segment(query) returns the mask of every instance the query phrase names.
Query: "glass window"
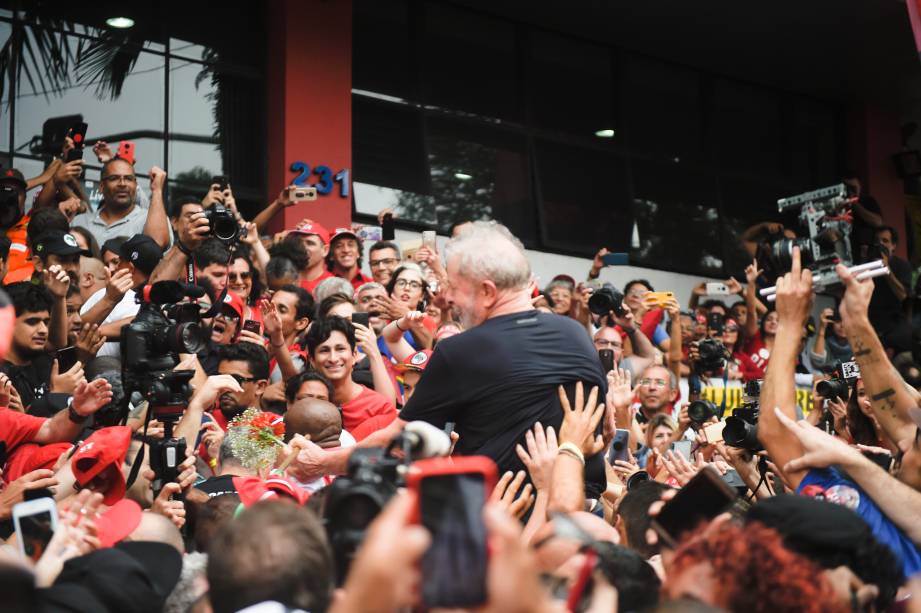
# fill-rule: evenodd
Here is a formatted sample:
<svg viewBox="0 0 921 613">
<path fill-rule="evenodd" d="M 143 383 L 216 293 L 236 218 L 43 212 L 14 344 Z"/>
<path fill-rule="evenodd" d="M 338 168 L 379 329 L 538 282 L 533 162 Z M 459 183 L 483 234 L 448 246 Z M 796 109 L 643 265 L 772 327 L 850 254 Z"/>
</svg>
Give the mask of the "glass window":
<svg viewBox="0 0 921 613">
<path fill-rule="evenodd" d="M 352 155 L 355 181 L 421 194 L 429 194 L 429 183 L 421 116 L 418 110 L 403 105 L 387 103 L 357 95 L 352 95 L 353 147 Z"/>
<path fill-rule="evenodd" d="M 540 211 L 543 242 L 548 247 L 588 256 L 593 255 L 602 245 L 615 252 L 626 252 L 629 246 L 633 223 L 628 190 L 626 164 L 624 159 L 606 151 L 575 147 L 547 141 L 538 141 L 536 145 L 537 163 L 540 191 Z"/>
<path fill-rule="evenodd" d="M 723 175 L 720 179 L 720 188 L 722 204 L 722 213 L 720 223 L 724 246 L 725 266 L 727 275 L 735 275 L 740 281 L 744 281 L 744 268 L 752 262 L 752 257 L 743 247 L 740 237 L 746 229 L 756 224 L 769 221 L 778 221 L 782 218 L 777 210 L 776 200 L 795 193 L 780 184 L 767 182 L 763 179 Z"/>
<path fill-rule="evenodd" d="M 528 71 L 529 101 L 532 122 L 542 129 L 556 129 L 589 136 L 600 130 L 617 128 L 614 115 L 612 88 L 613 79 L 610 49 L 542 32 L 532 32 L 531 37 L 531 60 Z"/>
<path fill-rule="evenodd" d="M 81 114 L 88 125 L 87 140 L 88 149 L 96 140 L 107 140 L 114 149 L 120 140 L 132 140 L 135 144 L 135 157 L 140 169 L 148 169 L 153 165 L 163 165 L 164 95 L 165 64 L 162 56 L 138 51 L 136 61 L 124 79 L 119 96 L 113 100 L 111 95 L 109 71 L 90 72 L 88 68 L 74 70 L 74 84 L 65 87 L 60 94 L 43 94 L 39 88 L 22 79 L 16 96 L 15 137 L 20 145 L 41 134 L 44 121 L 54 117 Z M 79 42 L 69 35 L 65 40 L 75 53 Z M 84 159 L 95 161 L 88 150 Z"/>
<path fill-rule="evenodd" d="M 7 153 L 10 149 L 10 109 L 9 98 L 10 94 L 6 76 L 8 75 L 4 74 L 0 76 L 0 89 L 2 89 L 2 97 L 0 97 L 0 152 Z M 9 40 L 12 30 L 12 26 L 9 22 L 0 21 L 0 49 L 4 48 Z"/>
<path fill-rule="evenodd" d="M 624 135 L 632 149 L 662 155 L 669 159 L 699 158 L 702 154 L 702 117 L 700 95 L 700 78 L 698 73 L 681 67 L 666 64 L 652 59 L 630 56 L 624 63 L 622 87 L 625 122 L 623 128 Z M 622 140 L 619 135 L 615 135 L 615 142 Z"/>
<path fill-rule="evenodd" d="M 721 276 L 723 267 L 721 239 L 714 229 L 719 227 L 715 177 L 685 163 L 660 163 L 633 160 L 634 195 L 633 209 L 636 220 L 639 246 L 631 251 L 631 263 L 689 273 Z"/>
<path fill-rule="evenodd" d="M 215 122 L 216 89 L 204 65 L 174 58 L 170 60 L 169 117 L 170 122 L 169 167 L 170 178 L 182 182 L 208 182 L 212 176 L 223 174 L 221 157 L 215 136 L 217 129 Z M 209 140 L 214 142 L 200 142 Z"/>
<path fill-rule="evenodd" d="M 516 120 L 520 118 L 518 61 L 515 25 L 441 5 L 430 3 L 425 5 L 425 34 L 419 51 L 424 69 L 424 86 L 427 102 L 447 109 L 471 112 L 485 117 Z"/>
<path fill-rule="evenodd" d="M 786 131 L 789 163 L 792 170 L 791 177 L 804 191 L 836 183 L 839 179 L 838 172 L 838 158 L 840 150 L 836 136 L 836 125 L 837 119 L 835 110 L 809 101 L 798 101 Z"/>
<path fill-rule="evenodd" d="M 748 171 L 763 176 L 780 176 L 783 154 L 781 146 L 782 124 L 779 97 L 770 91 L 745 84 L 716 79 L 713 89 L 710 120 L 715 157 L 721 167 Z"/>
<path fill-rule="evenodd" d="M 534 244 L 536 237 L 536 227 L 530 193 L 526 144 L 523 136 L 485 127 L 478 127 L 437 119 L 429 119 L 427 123 L 428 135 L 428 148 L 433 200 L 438 227 L 446 232 L 453 223 L 471 220 L 494 219 L 504 224 L 526 244 Z M 401 206 L 405 217 L 407 208 L 408 202 Z"/>
<path fill-rule="evenodd" d="M 355 89 L 387 94 L 406 100 L 415 100 L 413 64 L 411 59 L 407 4 L 404 0 L 356 0 L 353 5 L 353 53 L 352 82 Z"/>
</svg>

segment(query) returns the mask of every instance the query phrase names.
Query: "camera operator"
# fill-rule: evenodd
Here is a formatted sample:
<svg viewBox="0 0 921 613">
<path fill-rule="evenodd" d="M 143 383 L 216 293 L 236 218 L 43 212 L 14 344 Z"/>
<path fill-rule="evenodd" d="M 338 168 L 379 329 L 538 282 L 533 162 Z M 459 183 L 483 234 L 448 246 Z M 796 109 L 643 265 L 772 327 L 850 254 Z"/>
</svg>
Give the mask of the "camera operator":
<svg viewBox="0 0 921 613">
<path fill-rule="evenodd" d="M 196 279 L 205 278 L 209 280 L 218 296 L 223 292 L 228 283 L 230 252 L 226 245 L 219 239 L 213 237 L 206 240 L 194 253 L 193 258 L 195 275 Z"/>
<path fill-rule="evenodd" d="M 816 332 L 816 340 L 810 352 L 810 359 L 815 367 L 826 372 L 831 371 L 837 364 L 850 360 L 853 355 L 853 351 L 846 337 L 840 317 L 833 308 L 825 308 L 820 314 L 820 324 Z"/>
<path fill-rule="evenodd" d="M 115 272 L 111 275 L 104 288 L 96 291 L 84 304 L 81 309 L 81 316 L 85 325 L 98 324 L 100 334 L 106 336 L 107 341 L 96 355 L 120 357 L 121 353 L 119 342 L 122 328 L 133 320 L 140 307 L 136 300 L 136 290 L 144 285 L 163 256 L 160 246 L 151 237 L 138 233 L 118 246 L 118 262 Z"/>
<path fill-rule="evenodd" d="M 211 228 L 207 217 L 200 203 L 194 200 L 186 199 L 181 199 L 171 207 L 170 218 L 176 237 L 174 243 L 165 254 L 150 277 L 150 284 L 162 280 L 175 280 L 185 278 L 188 265 L 191 261 L 192 253 L 198 250 L 211 234 Z"/>
<path fill-rule="evenodd" d="M 875 230 L 883 225 L 882 213 L 879 205 L 873 197 L 865 193 L 861 182 L 856 173 L 849 171 L 843 174 L 842 181 L 846 185 L 848 196 L 858 199 L 851 206 L 853 217 L 851 236 L 852 254 L 856 263 L 868 261 L 869 249 L 875 242 Z"/>
<path fill-rule="evenodd" d="M 871 283 L 856 281 L 840 263 L 836 270 L 847 288 L 840 308 L 845 327 L 856 351 L 865 381 L 876 381 L 877 387 L 892 384 L 902 389 L 898 392 L 891 388 L 878 395 L 875 388 L 868 388 L 881 424 L 889 437 L 896 435 L 903 456 L 896 479 L 857 450 L 805 422 L 795 422 L 794 366 L 804 324 L 810 313 L 814 297 L 811 271 L 801 269 L 799 248 L 794 248 L 792 270 L 778 280 L 776 304 L 779 320 L 772 364 L 762 388 L 760 403 L 764 409 L 759 416 L 758 437 L 788 482 L 801 494 L 827 498 L 847 505 L 864 519 L 876 537 L 894 551 L 907 577 L 921 570 L 921 554 L 916 543 L 921 543 L 921 525 L 917 520 L 917 509 L 921 507 L 921 493 L 915 490 L 921 483 L 921 443 L 917 434 L 921 426 L 912 422 L 905 409 L 896 410 L 899 406 L 914 402 L 901 384 L 865 319 L 865 311 L 872 289 Z"/>
<path fill-rule="evenodd" d="M 872 279 L 875 287 L 869 309 L 869 316 L 884 346 L 892 355 L 911 350 L 911 325 L 905 310 L 905 305 L 911 285 L 911 264 L 894 254 L 898 241 L 898 235 L 894 228 L 887 226 L 882 226 L 876 229 L 876 242 L 868 247 L 868 258 L 873 259 L 880 258 L 889 269 L 889 275 Z"/>
</svg>

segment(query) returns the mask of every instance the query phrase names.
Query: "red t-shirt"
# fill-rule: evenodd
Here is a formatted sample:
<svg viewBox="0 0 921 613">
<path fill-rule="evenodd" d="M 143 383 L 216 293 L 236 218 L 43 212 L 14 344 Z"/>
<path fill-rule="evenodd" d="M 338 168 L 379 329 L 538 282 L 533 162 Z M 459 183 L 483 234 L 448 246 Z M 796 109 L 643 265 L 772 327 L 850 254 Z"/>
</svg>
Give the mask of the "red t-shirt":
<svg viewBox="0 0 921 613">
<path fill-rule="evenodd" d="M 741 352 L 740 365 L 745 379 L 763 379 L 765 370 L 768 364 L 770 356 L 770 352 L 764 342 L 760 329 L 754 336 L 746 340 Z"/>
<path fill-rule="evenodd" d="M 359 270 L 354 278 L 350 282 L 355 290 L 356 290 L 360 287 L 366 283 L 373 281 L 373 278 L 365 276 Z"/>
<path fill-rule="evenodd" d="M 362 391 L 357 397 L 342 405 L 343 421 L 343 427 L 354 435 L 354 430 L 361 424 L 371 418 L 380 416 L 378 429 L 382 428 L 391 422 L 398 416 L 394 405 L 384 396 L 377 392 L 361 385 Z"/>
<path fill-rule="evenodd" d="M 316 288 L 321 282 L 325 280 L 334 276 L 332 273 L 325 269 L 322 274 L 315 279 L 311 280 L 306 280 L 302 279 L 300 283 L 301 287 L 307 290 L 313 296 Z"/>
<path fill-rule="evenodd" d="M 32 441 L 47 419 L 17 412 L 5 407 L 0 407 L 0 441 L 5 442 L 8 453 L 18 445 Z"/>
</svg>

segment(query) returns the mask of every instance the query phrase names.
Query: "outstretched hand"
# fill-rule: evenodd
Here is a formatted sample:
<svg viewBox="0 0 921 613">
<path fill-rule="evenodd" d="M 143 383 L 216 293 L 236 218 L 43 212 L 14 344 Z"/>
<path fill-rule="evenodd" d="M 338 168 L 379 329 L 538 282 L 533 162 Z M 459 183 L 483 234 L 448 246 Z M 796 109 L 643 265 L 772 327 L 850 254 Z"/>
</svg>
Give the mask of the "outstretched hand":
<svg viewBox="0 0 921 613">
<path fill-rule="evenodd" d="M 814 298 L 812 274 L 811 270 L 803 268 L 801 264 L 801 255 L 799 247 L 793 247 L 791 271 L 778 278 L 776 285 L 776 308 L 780 322 L 794 326 L 802 326 L 811 313 Z"/>
<path fill-rule="evenodd" d="M 563 422 L 560 428 L 559 437 L 560 444 L 568 442 L 575 444 L 582 452 L 585 457 L 591 456 L 600 452 L 604 446 L 602 436 L 594 434 L 604 413 L 604 404 L 597 404 L 598 386 L 593 387 L 586 401 L 584 397 L 582 382 L 577 382 L 575 388 L 574 407 L 572 407 L 563 386 L 559 386 L 559 395 L 564 414 Z"/>
</svg>

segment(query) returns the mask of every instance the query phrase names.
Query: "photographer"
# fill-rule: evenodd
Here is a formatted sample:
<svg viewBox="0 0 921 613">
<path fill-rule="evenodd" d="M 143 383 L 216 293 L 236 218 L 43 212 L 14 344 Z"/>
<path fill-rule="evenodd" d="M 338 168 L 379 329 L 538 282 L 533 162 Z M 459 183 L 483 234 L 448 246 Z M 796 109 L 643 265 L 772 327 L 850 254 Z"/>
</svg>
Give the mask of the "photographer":
<svg viewBox="0 0 921 613">
<path fill-rule="evenodd" d="M 751 366 L 745 373 L 744 378 L 747 380 L 764 378 L 764 374 L 771 356 L 778 323 L 778 317 L 776 311 L 770 311 L 759 321 L 756 315 L 760 301 L 756 296 L 757 281 L 764 271 L 758 268 L 758 261 L 754 259 L 752 264 L 747 266 L 745 271 L 747 283 L 745 291 L 745 297 L 748 313 L 745 326 L 745 340 L 742 346 L 742 352 Z"/>
<path fill-rule="evenodd" d="M 844 328 L 839 316 L 833 308 L 825 308 L 820 314 L 820 324 L 816 332 L 816 338 L 809 356 L 813 365 L 818 369 L 828 372 L 841 362 L 849 361 L 853 355 L 853 351 L 844 333 Z"/>
<path fill-rule="evenodd" d="M 161 280 L 173 280 L 185 278 L 188 265 L 191 261 L 192 253 L 198 250 L 211 234 L 211 227 L 202 207 L 197 201 L 185 199 L 174 204 L 171 211 L 171 221 L 176 234 L 176 240 L 166 253 L 150 276 L 149 282 L 154 283 Z"/>
<path fill-rule="evenodd" d="M 911 267 L 909 263 L 893 254 L 898 242 L 898 235 L 893 227 L 882 226 L 876 229 L 876 244 L 869 246 L 869 259 L 880 258 L 889 269 L 889 274 L 884 277 L 873 278 L 875 289 L 869 307 L 869 315 L 875 329 L 890 356 L 907 351 L 911 351 L 911 325 L 905 310 L 905 306 L 911 284 Z"/>
<path fill-rule="evenodd" d="M 879 205 L 875 198 L 864 192 L 861 181 L 855 172 L 849 171 L 842 176 L 842 181 L 845 185 L 849 196 L 857 200 L 850 206 L 853 216 L 851 238 L 852 254 L 856 262 L 867 262 L 870 248 L 874 243 L 876 229 L 883 225 L 882 213 Z"/>
</svg>

